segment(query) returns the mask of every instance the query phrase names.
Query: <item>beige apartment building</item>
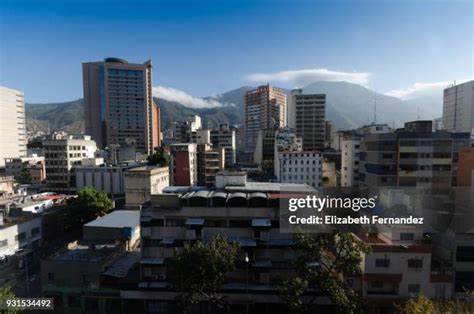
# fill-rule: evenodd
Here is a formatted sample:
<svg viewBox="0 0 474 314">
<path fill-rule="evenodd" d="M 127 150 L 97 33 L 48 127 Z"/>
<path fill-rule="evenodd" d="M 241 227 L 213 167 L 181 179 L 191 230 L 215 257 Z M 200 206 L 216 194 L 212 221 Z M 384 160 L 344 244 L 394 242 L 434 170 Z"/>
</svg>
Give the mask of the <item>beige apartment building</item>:
<svg viewBox="0 0 474 314">
<path fill-rule="evenodd" d="M 24 96 L 23 92 L 12 89 L 6 87 L 0 86 L 0 167 L 4 166 L 5 158 L 13 158 L 24 157 L 27 155 L 26 148 L 27 143 L 26 138 L 25 110 L 24 105 Z"/>
<path fill-rule="evenodd" d="M 253 90 L 246 92 L 245 97 L 245 136 L 246 142 L 245 149 L 248 154 L 253 154 L 257 144 L 258 135 L 260 130 L 265 129 L 283 127 L 287 125 L 287 97 L 284 92 L 269 85 L 260 86 Z"/>
<path fill-rule="evenodd" d="M 149 195 L 162 193 L 163 189 L 169 185 L 169 167 L 144 166 L 130 169 L 125 172 L 124 177 L 125 198 L 127 206 L 139 206 L 151 200 Z"/>
<path fill-rule="evenodd" d="M 150 59 L 142 64 L 129 63 L 124 60 L 116 58 L 107 58 L 103 61 L 83 63 L 83 74 L 85 114 L 85 133 L 91 135 L 92 139 L 96 141 L 99 148 L 104 148 L 112 144 L 125 144 L 131 140 L 135 141 L 137 151 L 148 154 L 152 153 L 155 148 L 161 144 L 160 125 L 160 113 L 159 108 L 154 102 L 152 92 L 152 65 Z"/>
<path fill-rule="evenodd" d="M 437 268 L 432 265 L 432 253 L 433 247 L 431 243 L 423 238 L 423 230 L 414 226 L 397 226 L 381 225 L 377 234 L 358 234 L 359 238 L 371 247 L 371 253 L 364 256 L 361 267 L 362 271 L 361 275 L 354 277 L 347 276 L 346 281 L 353 288 L 361 292 L 366 303 L 367 308 L 371 312 L 381 311 L 392 308 L 394 304 L 400 304 L 406 299 L 415 297 L 421 293 L 430 298 L 438 298 L 442 299 L 451 297 L 453 290 L 453 272 L 444 268 Z"/>
<path fill-rule="evenodd" d="M 97 148 L 96 143 L 92 140 L 90 136 L 75 137 L 71 135 L 66 137 L 55 133 L 51 138 L 43 141 L 43 146 L 45 154 L 46 178 L 46 183 L 52 190 L 56 191 L 73 192 L 74 188 L 75 179 L 71 170 L 73 166 L 80 165 L 83 159 L 89 158 L 93 158 Z"/>
<path fill-rule="evenodd" d="M 40 183 L 44 181 L 46 177 L 45 158 L 34 154 L 30 157 L 14 158 L 5 158 L 5 173 L 8 175 L 17 176 L 24 171 L 28 172 L 31 178 L 29 183 Z"/>
</svg>

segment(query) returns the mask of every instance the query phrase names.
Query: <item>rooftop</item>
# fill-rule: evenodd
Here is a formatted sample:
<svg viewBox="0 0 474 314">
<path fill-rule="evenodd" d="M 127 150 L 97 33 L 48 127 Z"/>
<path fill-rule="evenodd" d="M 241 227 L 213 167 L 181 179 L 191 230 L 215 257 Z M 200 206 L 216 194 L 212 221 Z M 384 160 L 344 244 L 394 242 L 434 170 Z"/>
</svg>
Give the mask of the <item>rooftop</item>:
<svg viewBox="0 0 474 314">
<path fill-rule="evenodd" d="M 264 192 L 262 193 L 269 192 L 302 192 L 300 193 L 306 192 L 311 193 L 317 191 L 312 187 L 306 184 L 286 183 L 264 182 L 246 182 L 245 186 L 226 186 L 224 190 L 231 192 L 239 191 L 244 192 Z"/>
<path fill-rule="evenodd" d="M 140 212 L 135 210 L 116 210 L 106 215 L 88 223 L 83 226 L 88 227 L 101 227 L 112 228 L 135 227 L 139 225 L 140 216 Z"/>
</svg>

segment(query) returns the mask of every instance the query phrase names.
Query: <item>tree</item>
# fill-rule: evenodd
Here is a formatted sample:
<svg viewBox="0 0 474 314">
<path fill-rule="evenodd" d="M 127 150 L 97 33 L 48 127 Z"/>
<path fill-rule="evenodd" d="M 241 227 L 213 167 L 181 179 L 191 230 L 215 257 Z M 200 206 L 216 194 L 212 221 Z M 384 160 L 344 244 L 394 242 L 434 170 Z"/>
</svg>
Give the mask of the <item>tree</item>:
<svg viewBox="0 0 474 314">
<path fill-rule="evenodd" d="M 107 214 L 113 207 L 113 202 L 108 196 L 106 192 L 102 191 L 99 192 L 94 188 L 90 186 L 84 186 L 78 193 L 77 197 L 70 199 L 67 205 L 67 211 L 66 228 L 69 229 L 81 226 L 85 223 Z"/>
<path fill-rule="evenodd" d="M 170 260 L 169 267 L 169 274 L 170 280 L 174 287 L 179 291 L 179 295 L 178 299 L 183 306 L 183 311 L 188 311 L 191 305 L 204 301 L 222 307 L 227 307 L 226 302 L 218 293 L 225 281 L 227 273 L 233 271 L 236 267 L 237 258 L 239 247 L 235 244 L 230 244 L 225 237 L 220 235 L 215 237 L 206 243 L 199 241 L 192 245 L 187 245 L 180 249 L 175 251 L 174 257 Z"/>
<path fill-rule="evenodd" d="M 343 275 L 355 275 L 361 272 L 362 255 L 370 253 L 370 248 L 364 243 L 356 238 L 350 233 L 336 233 L 320 234 L 315 236 L 304 233 L 296 234 L 297 247 L 301 252 L 301 256 L 297 258 L 294 265 L 296 274 L 294 278 L 284 281 L 279 290 L 280 296 L 286 303 L 290 312 L 307 313 L 318 296 L 328 296 L 338 311 L 346 313 L 355 313 L 361 311 L 361 298 L 356 291 L 346 285 L 343 280 Z"/>
<path fill-rule="evenodd" d="M 7 300 L 8 299 L 12 299 L 16 298 L 16 296 L 9 286 L 4 286 L 6 287 L 0 287 L 0 300 L 3 301 Z M 14 314 L 22 312 L 20 310 L 16 310 L 10 309 L 12 310 L 5 310 L 0 313 L 10 314 Z"/>
<path fill-rule="evenodd" d="M 417 314 L 421 313 L 432 314 L 467 314 L 474 313 L 474 293 L 471 291 L 467 291 L 459 297 L 448 299 L 430 299 L 422 295 L 418 295 L 417 297 L 409 299 L 404 305 L 396 307 L 397 312 L 402 314 Z"/>
<path fill-rule="evenodd" d="M 26 169 L 22 169 L 22 171 L 15 176 L 16 181 L 21 184 L 25 184 L 30 183 L 32 179 L 31 176 L 30 172 Z"/>
<path fill-rule="evenodd" d="M 152 166 L 156 166 L 165 167 L 169 165 L 169 158 L 165 152 L 163 148 L 159 147 L 152 155 L 147 156 L 148 165 Z"/>
</svg>

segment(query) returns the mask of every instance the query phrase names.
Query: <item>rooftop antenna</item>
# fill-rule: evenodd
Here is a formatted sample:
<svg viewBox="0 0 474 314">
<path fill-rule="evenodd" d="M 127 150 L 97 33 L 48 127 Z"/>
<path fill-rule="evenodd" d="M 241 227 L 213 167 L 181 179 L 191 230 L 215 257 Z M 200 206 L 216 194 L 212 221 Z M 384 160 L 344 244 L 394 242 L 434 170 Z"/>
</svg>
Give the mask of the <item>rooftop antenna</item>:
<svg viewBox="0 0 474 314">
<path fill-rule="evenodd" d="M 420 120 L 420 113 L 419 106 L 417 106 L 417 120 Z"/>
</svg>

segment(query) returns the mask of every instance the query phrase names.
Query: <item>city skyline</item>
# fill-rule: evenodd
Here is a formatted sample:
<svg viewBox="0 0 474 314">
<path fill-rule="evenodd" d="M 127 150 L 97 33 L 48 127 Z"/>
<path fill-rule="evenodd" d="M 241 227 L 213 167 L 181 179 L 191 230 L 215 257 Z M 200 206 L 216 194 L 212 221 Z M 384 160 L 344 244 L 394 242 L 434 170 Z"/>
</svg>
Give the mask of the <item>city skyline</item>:
<svg viewBox="0 0 474 314">
<path fill-rule="evenodd" d="M 469 80 L 472 76 L 472 35 L 472 3 L 468 1 L 419 1 L 385 2 L 381 4 L 374 1 L 352 2 L 340 1 L 336 4 L 324 1 L 277 1 L 209 2 L 183 1 L 177 3 L 143 1 L 140 5 L 127 2 L 112 5 L 107 0 L 93 3 L 69 1 L 67 7 L 55 1 L 37 3 L 33 1 L 6 1 L 1 6 L 1 41 L 10 49 L 2 51 L 0 58 L 0 85 L 25 91 L 25 102 L 58 102 L 80 98 L 82 94 L 81 71 L 82 62 L 101 60 L 106 57 L 121 57 L 133 62 L 152 58 L 156 70 L 154 76 L 155 94 L 166 93 L 172 97 L 194 96 L 200 97 L 227 91 L 245 85 L 257 86 L 268 82 L 276 86 L 287 88 L 301 87 L 308 83 L 320 80 L 347 81 L 368 87 L 379 92 L 406 99 L 424 92 L 443 90 L 449 82 Z M 139 44 L 144 40 L 148 41 L 146 46 Z"/>
</svg>

